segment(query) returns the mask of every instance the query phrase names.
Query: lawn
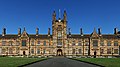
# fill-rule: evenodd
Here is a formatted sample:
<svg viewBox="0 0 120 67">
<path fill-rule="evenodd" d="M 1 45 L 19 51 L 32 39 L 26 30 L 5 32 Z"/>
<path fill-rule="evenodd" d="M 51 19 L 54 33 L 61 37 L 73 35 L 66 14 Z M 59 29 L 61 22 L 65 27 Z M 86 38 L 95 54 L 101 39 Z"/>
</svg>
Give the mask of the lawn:
<svg viewBox="0 0 120 67">
<path fill-rule="evenodd" d="M 120 58 L 76 58 L 76 60 L 80 60 L 89 62 L 101 65 L 107 67 L 120 67 Z"/>
<path fill-rule="evenodd" d="M 45 59 L 47 58 L 30 58 L 22 57 L 24 58 L 20 57 L 19 58 L 17 57 L 0 57 L 0 67 L 15 67 L 19 66 L 30 63 L 37 61 L 40 61 Z"/>
</svg>

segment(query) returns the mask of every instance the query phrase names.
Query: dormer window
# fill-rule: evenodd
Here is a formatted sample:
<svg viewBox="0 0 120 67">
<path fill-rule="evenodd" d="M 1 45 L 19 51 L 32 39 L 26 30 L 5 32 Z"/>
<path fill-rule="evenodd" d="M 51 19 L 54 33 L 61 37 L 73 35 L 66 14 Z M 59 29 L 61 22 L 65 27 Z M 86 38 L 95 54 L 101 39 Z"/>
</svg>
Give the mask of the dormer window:
<svg viewBox="0 0 120 67">
<path fill-rule="evenodd" d="M 98 40 L 93 40 L 93 46 L 98 46 Z"/>
<path fill-rule="evenodd" d="M 34 40 L 32 40 L 31 43 L 32 46 L 34 46 Z"/>
<path fill-rule="evenodd" d="M 6 45 L 6 41 L 2 41 L 2 45 L 5 46 Z"/>
</svg>

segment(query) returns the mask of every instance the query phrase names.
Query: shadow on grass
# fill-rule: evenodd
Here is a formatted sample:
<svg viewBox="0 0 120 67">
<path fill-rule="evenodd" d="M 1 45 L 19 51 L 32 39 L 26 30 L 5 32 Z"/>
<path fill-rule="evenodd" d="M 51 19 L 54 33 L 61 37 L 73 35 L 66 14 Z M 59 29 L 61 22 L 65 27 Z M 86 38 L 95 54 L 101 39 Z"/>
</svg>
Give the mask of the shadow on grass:
<svg viewBox="0 0 120 67">
<path fill-rule="evenodd" d="M 84 61 L 77 59 L 73 58 L 69 58 L 69 59 L 76 60 L 77 61 L 86 63 L 98 66 L 102 67 L 106 67 L 98 64 L 97 64 L 90 62 Z"/>
<path fill-rule="evenodd" d="M 42 61 L 49 59 L 51 58 L 43 58 L 45 59 L 41 59 L 37 61 L 29 63 L 22 65 L 21 65 L 17 67 L 22 67 L 32 64 Z"/>
</svg>

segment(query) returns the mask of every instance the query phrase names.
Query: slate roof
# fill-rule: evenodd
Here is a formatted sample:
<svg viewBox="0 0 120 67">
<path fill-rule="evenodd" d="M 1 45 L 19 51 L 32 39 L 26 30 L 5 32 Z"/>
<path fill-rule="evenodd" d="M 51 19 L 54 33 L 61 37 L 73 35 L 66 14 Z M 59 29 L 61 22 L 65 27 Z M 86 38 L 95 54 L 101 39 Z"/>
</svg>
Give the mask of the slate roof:
<svg viewBox="0 0 120 67">
<path fill-rule="evenodd" d="M 108 39 L 120 39 L 120 35 L 108 34 L 102 34 L 102 36 L 100 36 L 101 38 Z M 69 35 L 66 36 L 69 38 L 90 38 L 91 36 L 91 34 L 83 34 L 83 36 L 82 36 L 79 34 L 71 34 L 71 36 Z"/>
<path fill-rule="evenodd" d="M 47 34 L 45 35 L 40 34 L 40 35 L 37 36 L 33 34 L 29 35 L 30 38 L 36 38 L 47 39 L 49 38 Z M 50 35 L 50 38 L 52 38 L 52 35 Z"/>
<path fill-rule="evenodd" d="M 89 38 L 91 36 L 88 34 L 86 34 L 82 36 L 79 34 L 73 34 L 71 35 L 67 35 L 68 38 Z"/>
<path fill-rule="evenodd" d="M 37 36 L 34 34 L 29 34 L 28 37 L 31 38 L 36 38 L 47 39 L 52 38 L 52 36 L 51 34 L 49 38 L 47 34 L 40 34 Z M 91 34 L 83 34 L 83 36 L 82 36 L 79 34 L 70 34 L 72 35 L 67 35 L 67 38 L 90 38 L 91 36 Z M 100 36 L 101 38 L 108 39 L 120 39 L 120 35 L 108 34 L 102 34 L 102 36 Z M 7 34 L 4 36 L 0 35 L 0 38 L 9 38 L 7 39 L 13 38 L 17 38 L 21 37 L 16 34 Z"/>
<path fill-rule="evenodd" d="M 45 35 L 41 35 L 41 34 L 37 36 L 34 34 L 29 34 L 28 37 L 31 38 L 35 38 L 48 39 L 49 38 L 47 34 Z M 7 34 L 4 36 L 0 35 L 0 38 L 9 38 L 7 39 L 13 38 L 17 38 L 21 37 L 16 34 Z M 52 35 L 49 36 L 52 37 Z"/>
<path fill-rule="evenodd" d="M 110 34 L 103 34 L 102 37 L 106 39 L 120 39 L 120 37 L 118 35 Z"/>
<path fill-rule="evenodd" d="M 0 38 L 8 38 L 8 39 L 12 38 L 16 38 L 20 37 L 16 34 L 8 34 L 4 36 L 0 35 Z"/>
</svg>

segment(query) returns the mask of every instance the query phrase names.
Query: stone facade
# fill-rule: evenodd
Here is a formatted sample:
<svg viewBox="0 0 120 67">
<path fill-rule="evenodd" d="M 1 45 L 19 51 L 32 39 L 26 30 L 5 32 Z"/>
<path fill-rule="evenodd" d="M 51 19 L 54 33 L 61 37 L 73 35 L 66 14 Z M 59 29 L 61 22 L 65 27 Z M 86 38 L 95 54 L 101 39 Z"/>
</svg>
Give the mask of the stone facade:
<svg viewBox="0 0 120 67">
<path fill-rule="evenodd" d="M 84 34 L 82 30 L 82 28 L 80 28 L 80 34 L 71 34 L 71 32 L 70 27 L 67 32 L 67 15 L 65 10 L 63 16 L 62 20 L 61 18 L 56 19 L 56 14 L 54 10 L 52 17 L 52 35 L 50 32 L 50 28 L 48 28 L 48 34 L 39 34 L 39 30 L 40 29 L 36 28 L 36 34 L 28 34 L 24 27 L 24 29 L 22 33 L 21 32 L 21 28 L 18 29 L 18 34 L 6 34 L 6 28 L 3 28 L 3 31 L 1 35 L 0 36 L 0 55 L 19 55 L 42 56 L 96 56 L 119 56 L 120 54 L 120 39 L 119 32 L 116 27 L 114 30 L 114 34 L 103 34 L 102 35 L 100 27 L 98 30 L 98 32 L 97 33 L 95 28 L 91 34 Z"/>
</svg>

